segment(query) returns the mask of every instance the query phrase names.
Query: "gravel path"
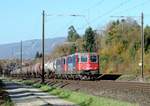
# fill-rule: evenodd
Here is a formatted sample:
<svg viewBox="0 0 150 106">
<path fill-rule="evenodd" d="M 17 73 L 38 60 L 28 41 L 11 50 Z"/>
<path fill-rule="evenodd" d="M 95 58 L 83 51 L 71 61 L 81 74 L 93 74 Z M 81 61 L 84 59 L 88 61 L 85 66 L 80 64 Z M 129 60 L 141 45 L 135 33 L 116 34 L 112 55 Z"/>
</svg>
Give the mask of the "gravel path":
<svg viewBox="0 0 150 106">
<path fill-rule="evenodd" d="M 9 95 L 11 98 L 11 99 L 15 105 L 16 106 L 76 106 L 75 104 L 61 99 L 56 96 L 49 95 L 48 93 L 43 92 L 38 89 L 33 88 L 29 86 L 27 86 L 20 84 L 15 83 L 6 81 L 4 81 L 6 89 L 9 94 Z"/>
</svg>

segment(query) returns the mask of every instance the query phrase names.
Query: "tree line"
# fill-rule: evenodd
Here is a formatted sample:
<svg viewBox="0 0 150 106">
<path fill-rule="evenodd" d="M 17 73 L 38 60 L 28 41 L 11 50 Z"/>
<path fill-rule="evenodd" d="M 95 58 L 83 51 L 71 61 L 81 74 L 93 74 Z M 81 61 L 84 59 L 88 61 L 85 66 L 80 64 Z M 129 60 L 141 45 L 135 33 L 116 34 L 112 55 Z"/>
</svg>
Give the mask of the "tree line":
<svg viewBox="0 0 150 106">
<path fill-rule="evenodd" d="M 117 20 L 109 22 L 106 26 L 104 30 L 99 29 L 97 30 L 93 30 L 90 26 L 86 28 L 85 32 L 82 36 L 78 33 L 73 25 L 71 25 L 68 29 L 67 43 L 62 45 L 57 46 L 54 50 L 50 55 L 51 58 L 55 58 L 75 53 L 76 52 L 97 52 L 100 56 L 100 62 L 101 64 L 100 68 L 102 72 L 107 73 L 113 73 L 117 72 L 126 73 L 134 73 L 138 74 L 140 71 L 138 64 L 140 62 L 141 46 L 141 26 L 134 20 L 130 18 L 126 18 L 128 19 Z M 145 53 L 144 57 L 145 61 L 145 66 L 146 72 L 150 73 L 150 66 L 147 64 L 150 64 L 150 60 L 147 59 L 150 58 L 150 25 L 149 27 L 148 25 L 144 27 L 144 47 Z"/>
</svg>

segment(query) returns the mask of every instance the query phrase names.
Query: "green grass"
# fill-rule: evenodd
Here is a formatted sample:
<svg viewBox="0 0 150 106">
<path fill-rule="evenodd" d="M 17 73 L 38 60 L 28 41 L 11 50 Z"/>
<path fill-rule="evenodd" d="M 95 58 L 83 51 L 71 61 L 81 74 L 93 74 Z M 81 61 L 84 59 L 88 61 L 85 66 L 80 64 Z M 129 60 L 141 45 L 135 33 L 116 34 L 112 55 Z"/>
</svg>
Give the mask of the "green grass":
<svg viewBox="0 0 150 106">
<path fill-rule="evenodd" d="M 34 86 L 32 87 L 39 88 L 43 85 L 42 84 L 36 83 L 32 85 Z"/>
<path fill-rule="evenodd" d="M 35 83 L 33 81 L 27 80 L 22 82 L 25 84 L 28 85 L 33 85 Z"/>
<path fill-rule="evenodd" d="M 117 100 L 109 99 L 110 98 L 98 97 L 94 96 L 85 94 L 80 92 L 75 92 L 67 90 L 59 89 L 60 88 L 56 88 L 54 89 L 48 93 L 59 96 L 61 98 L 71 101 L 80 105 L 81 106 L 137 106 L 136 104 L 132 104 L 130 103 Z"/>
<path fill-rule="evenodd" d="M 35 83 L 35 84 L 31 81 L 23 81 L 24 84 L 31 85 L 36 88 L 38 88 L 45 92 L 47 92 L 52 95 L 55 95 L 61 98 L 75 103 L 79 105 L 80 106 L 138 106 L 138 104 L 131 103 L 118 100 L 110 99 L 111 98 L 99 97 L 90 95 L 80 92 L 76 92 L 68 90 L 66 90 L 59 88 L 51 87 L 48 85 L 41 84 L 39 83 Z"/>
<path fill-rule="evenodd" d="M 14 106 L 13 102 L 9 99 L 6 99 L 3 105 L 2 103 L 0 106 Z"/>
</svg>

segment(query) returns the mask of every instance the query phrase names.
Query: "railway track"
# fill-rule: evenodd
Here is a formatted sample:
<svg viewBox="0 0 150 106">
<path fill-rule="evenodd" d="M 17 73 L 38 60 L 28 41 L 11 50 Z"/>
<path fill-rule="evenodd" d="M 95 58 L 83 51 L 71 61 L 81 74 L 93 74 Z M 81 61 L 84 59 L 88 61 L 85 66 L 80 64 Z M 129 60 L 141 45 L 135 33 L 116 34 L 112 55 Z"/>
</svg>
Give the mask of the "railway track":
<svg viewBox="0 0 150 106">
<path fill-rule="evenodd" d="M 115 89 L 119 88 L 118 87 L 122 89 L 128 88 L 129 89 L 135 89 L 150 91 L 150 83 L 139 82 L 123 81 L 106 80 L 98 80 L 94 81 L 84 80 L 73 80 L 57 79 L 45 79 L 46 84 L 47 83 L 52 82 L 60 83 L 64 84 L 62 83 L 76 84 L 80 84 L 88 86 L 88 85 L 93 87 L 97 86 L 96 87 L 100 86 L 101 87 L 105 87 L 111 89 L 117 88 Z M 33 79 L 29 79 L 32 80 L 39 82 L 38 81 L 40 82 L 41 79 L 39 78 L 31 78 Z"/>
<path fill-rule="evenodd" d="M 68 89 L 74 91 L 83 92 L 96 96 L 101 96 L 108 97 L 112 98 L 126 101 L 130 102 L 139 103 L 140 105 L 141 106 L 150 106 L 150 83 L 132 82 L 125 82 L 105 80 L 93 81 L 85 81 L 77 80 L 79 81 L 69 80 L 62 80 L 58 79 L 54 80 L 46 79 L 46 81 L 45 82 L 51 86 L 63 88 L 64 89 Z"/>
</svg>

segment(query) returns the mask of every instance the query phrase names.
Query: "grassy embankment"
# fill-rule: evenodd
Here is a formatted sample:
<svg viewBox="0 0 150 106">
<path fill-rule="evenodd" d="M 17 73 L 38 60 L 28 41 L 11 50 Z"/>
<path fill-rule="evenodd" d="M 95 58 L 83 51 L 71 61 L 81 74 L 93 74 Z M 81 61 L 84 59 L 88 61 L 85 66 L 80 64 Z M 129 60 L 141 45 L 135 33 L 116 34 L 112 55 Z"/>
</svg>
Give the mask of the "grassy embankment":
<svg viewBox="0 0 150 106">
<path fill-rule="evenodd" d="M 138 104 L 131 103 L 118 100 L 110 99 L 111 98 L 98 97 L 94 96 L 79 92 L 76 92 L 68 90 L 60 89 L 62 88 L 51 87 L 48 85 L 38 83 L 34 83 L 31 81 L 21 81 L 20 79 L 20 82 L 28 85 L 32 85 L 33 87 L 38 88 L 45 92 L 48 92 L 50 94 L 55 95 L 61 98 L 75 103 L 79 105 L 80 106 L 138 106 Z"/>
</svg>

